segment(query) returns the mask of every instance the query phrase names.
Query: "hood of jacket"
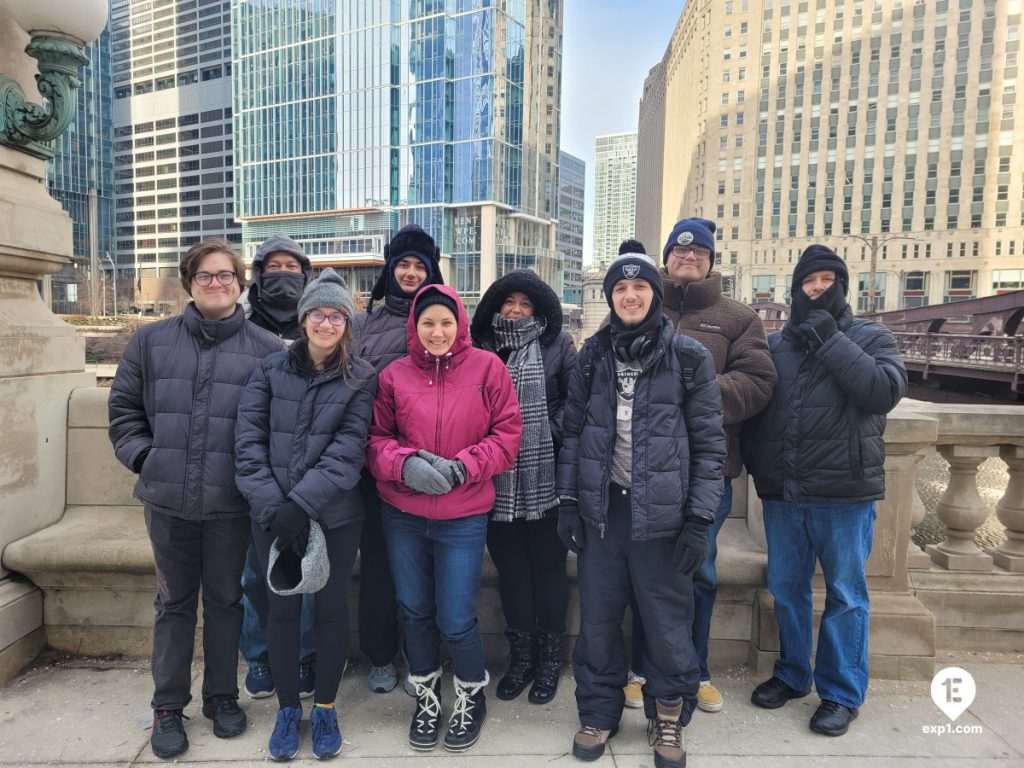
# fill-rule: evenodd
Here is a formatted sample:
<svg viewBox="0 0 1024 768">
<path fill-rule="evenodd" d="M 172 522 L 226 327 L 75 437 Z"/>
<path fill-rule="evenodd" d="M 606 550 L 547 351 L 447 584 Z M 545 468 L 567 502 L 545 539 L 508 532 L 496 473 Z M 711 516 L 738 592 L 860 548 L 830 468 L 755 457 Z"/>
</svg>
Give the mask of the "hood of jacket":
<svg viewBox="0 0 1024 768">
<path fill-rule="evenodd" d="M 419 338 L 416 327 L 416 304 L 428 293 L 434 291 L 441 293 L 454 301 L 457 308 L 457 330 L 456 337 L 451 347 L 443 357 L 448 360 L 455 359 L 471 347 L 469 332 L 469 319 L 464 306 L 455 290 L 449 286 L 437 284 L 429 284 L 420 289 L 412 303 L 406 325 L 407 348 L 410 355 L 416 363 L 424 368 L 428 368 L 434 364 L 436 357 L 425 348 Z"/>
<path fill-rule="evenodd" d="M 253 260 L 251 267 L 252 272 L 251 281 L 253 285 L 257 285 L 263 270 L 263 264 L 267 257 L 276 252 L 283 252 L 295 257 L 300 263 L 307 283 L 312 279 L 313 273 L 311 262 L 301 247 L 292 239 L 283 235 L 273 234 L 259 246 Z"/>
<path fill-rule="evenodd" d="M 563 324 L 563 317 L 561 303 L 553 289 L 548 286 L 537 273 L 529 269 L 517 269 L 508 272 L 492 284 L 482 296 L 473 317 L 470 329 L 471 338 L 478 346 L 493 347 L 493 336 L 492 319 L 494 314 L 499 312 L 506 298 L 512 293 L 518 291 L 527 295 L 534 305 L 535 315 L 545 319 L 546 327 L 540 338 L 541 346 L 547 346 L 560 335 Z"/>
</svg>

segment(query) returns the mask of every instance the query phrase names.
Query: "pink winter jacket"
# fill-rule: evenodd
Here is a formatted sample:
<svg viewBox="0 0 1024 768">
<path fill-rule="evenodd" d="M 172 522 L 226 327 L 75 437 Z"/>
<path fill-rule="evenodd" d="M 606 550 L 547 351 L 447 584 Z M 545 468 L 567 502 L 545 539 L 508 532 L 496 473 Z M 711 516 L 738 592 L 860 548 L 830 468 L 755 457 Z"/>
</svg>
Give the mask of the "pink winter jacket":
<svg viewBox="0 0 1024 768">
<path fill-rule="evenodd" d="M 515 466 L 522 434 L 522 419 L 513 383 L 505 365 L 495 354 L 471 346 L 468 317 L 457 293 L 448 286 L 430 285 L 423 288 L 414 300 L 407 324 L 408 355 L 390 364 L 380 373 L 367 454 L 367 466 L 377 482 L 382 499 L 403 512 L 434 519 L 451 519 L 489 512 L 494 503 L 495 493 L 492 477 Z M 439 291 L 455 300 L 458 310 L 456 339 L 450 350 L 440 359 L 427 351 L 419 339 L 415 325 L 415 304 L 427 291 Z M 444 495 L 431 495 L 413 491 L 402 482 L 403 462 L 422 448 L 445 458 L 461 460 L 467 469 L 467 481 Z"/>
</svg>

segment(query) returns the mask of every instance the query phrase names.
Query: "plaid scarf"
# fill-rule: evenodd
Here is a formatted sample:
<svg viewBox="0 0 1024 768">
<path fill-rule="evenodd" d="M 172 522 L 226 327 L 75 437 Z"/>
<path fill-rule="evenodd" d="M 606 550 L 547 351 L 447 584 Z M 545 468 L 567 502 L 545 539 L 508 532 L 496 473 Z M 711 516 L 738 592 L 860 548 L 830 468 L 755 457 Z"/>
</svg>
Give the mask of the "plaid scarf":
<svg viewBox="0 0 1024 768">
<path fill-rule="evenodd" d="M 521 446 L 515 468 L 494 477 L 496 498 L 491 517 L 494 521 L 509 522 L 515 519 L 536 520 L 543 518 L 545 512 L 556 505 L 554 452 L 547 407 L 544 369 L 539 339 L 547 326 L 543 318 L 529 317 L 511 320 L 496 312 L 492 325 L 497 351 L 511 350 L 506 364 L 514 384 L 522 415 L 523 427 Z"/>
</svg>

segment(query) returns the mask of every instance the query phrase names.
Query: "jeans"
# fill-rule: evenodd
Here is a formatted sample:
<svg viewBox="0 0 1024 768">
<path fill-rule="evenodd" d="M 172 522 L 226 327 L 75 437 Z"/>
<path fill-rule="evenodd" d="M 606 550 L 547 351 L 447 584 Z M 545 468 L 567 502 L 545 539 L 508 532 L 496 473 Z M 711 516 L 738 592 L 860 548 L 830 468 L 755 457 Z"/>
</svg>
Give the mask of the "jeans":
<svg viewBox="0 0 1024 768">
<path fill-rule="evenodd" d="M 482 682 L 485 678 L 484 652 L 477 614 L 480 582 L 487 527 L 487 514 L 480 514 L 448 520 L 436 520 L 405 513 L 385 503 L 382 510 L 382 523 L 399 604 L 403 619 L 405 646 L 411 675 L 421 676 L 429 674 L 440 667 L 440 644 L 442 637 L 448 644 L 455 673 L 463 682 Z"/>
<path fill-rule="evenodd" d="M 733 489 L 731 480 L 726 477 L 721 502 L 709 531 L 708 554 L 703 564 L 693 576 L 694 598 L 694 615 L 692 637 L 699 664 L 701 681 L 711 680 L 707 662 L 711 620 L 717 592 L 717 573 L 716 568 L 717 548 L 717 537 L 732 508 Z M 644 676 L 643 656 L 646 639 L 635 596 L 631 597 L 632 629 L 633 633 L 631 671 L 640 676 Z"/>
<path fill-rule="evenodd" d="M 775 664 L 773 675 L 798 691 L 809 691 L 813 682 L 820 699 L 858 708 L 864 701 L 868 680 L 869 598 L 865 573 L 865 565 L 872 546 L 876 503 L 805 503 L 765 500 L 763 504 L 768 553 L 768 585 L 773 595 L 780 637 L 781 656 Z M 826 586 L 825 606 L 820 625 L 813 676 L 810 662 L 813 630 L 812 585 L 816 559 L 820 561 Z"/>
<path fill-rule="evenodd" d="M 248 664 L 258 663 L 269 664 L 267 626 L 269 610 L 265 568 L 261 568 L 254 542 L 248 548 L 241 580 L 243 594 L 242 605 L 245 612 L 239 644 L 239 649 Z M 303 595 L 301 614 L 300 657 L 301 663 L 311 663 L 315 660 L 316 650 L 315 623 L 315 608 L 312 594 Z"/>
</svg>

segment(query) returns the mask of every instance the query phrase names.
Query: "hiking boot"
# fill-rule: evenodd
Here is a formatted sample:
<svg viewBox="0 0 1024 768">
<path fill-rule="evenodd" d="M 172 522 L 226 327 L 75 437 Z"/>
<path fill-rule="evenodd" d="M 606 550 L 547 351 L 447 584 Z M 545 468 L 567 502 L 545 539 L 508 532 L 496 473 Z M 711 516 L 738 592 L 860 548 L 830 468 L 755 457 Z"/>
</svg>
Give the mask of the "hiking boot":
<svg viewBox="0 0 1024 768">
<path fill-rule="evenodd" d="M 660 701 L 656 701 L 656 709 L 657 717 L 649 721 L 648 730 L 649 744 L 653 747 L 655 768 L 684 768 L 686 764 L 686 752 L 682 726 L 680 719 L 682 708 L 682 703 L 672 706 L 667 706 Z"/>
<path fill-rule="evenodd" d="M 162 710 L 154 710 L 151 740 L 151 747 L 154 754 L 159 758 L 168 759 L 184 753 L 190 747 L 183 725 L 183 714 L 181 709 L 170 710 L 164 709 Z"/>
<path fill-rule="evenodd" d="M 633 708 L 638 708 L 643 707 L 644 703 L 643 698 L 643 687 L 646 682 L 645 678 L 630 671 L 627 680 L 627 685 L 624 687 L 625 699 L 624 703 L 626 707 Z"/>
<path fill-rule="evenodd" d="M 275 684 L 270 665 L 262 662 L 253 662 L 248 665 L 248 670 L 245 681 L 244 690 L 250 698 L 257 699 L 271 696 L 275 691 Z"/>
<path fill-rule="evenodd" d="M 396 687 L 398 680 L 396 668 L 391 661 L 382 666 L 372 665 L 368 675 L 368 684 L 371 691 L 377 693 L 388 693 Z"/>
<path fill-rule="evenodd" d="M 313 661 L 300 663 L 299 676 L 299 692 L 300 698 L 304 699 L 312 697 L 315 691 L 315 674 Z"/>
<path fill-rule="evenodd" d="M 606 744 L 618 731 L 617 727 L 607 730 L 601 729 L 591 726 L 583 725 L 574 736 L 572 752 L 577 759 L 584 761 L 593 761 L 599 759 L 604 753 Z"/>
<path fill-rule="evenodd" d="M 509 628 L 505 632 L 509 647 L 508 664 L 507 670 L 496 685 L 496 696 L 502 700 L 512 700 L 519 696 L 535 676 L 535 645 L 533 633 Z"/>
<path fill-rule="evenodd" d="M 409 732 L 409 744 L 414 750 L 427 751 L 436 747 L 439 737 L 441 706 L 440 691 L 442 671 L 439 667 L 436 671 L 424 676 L 407 676 L 407 684 L 412 684 L 415 695 L 416 704 Z"/>
<path fill-rule="evenodd" d="M 824 735 L 836 737 L 846 733 L 851 722 L 858 717 L 859 712 L 858 708 L 851 708 L 829 700 L 823 700 L 812 717 L 809 724 L 811 730 Z"/>
<path fill-rule="evenodd" d="M 563 636 L 561 632 L 553 632 L 545 630 L 539 630 L 537 634 L 538 650 L 538 658 L 536 675 L 528 697 L 529 701 L 536 704 L 545 704 L 551 701 L 556 694 L 562 668 L 563 642 Z"/>
<path fill-rule="evenodd" d="M 236 698 L 232 696 L 222 695 L 208 698 L 203 700 L 202 712 L 205 717 L 213 721 L 213 732 L 219 738 L 231 738 L 244 732 L 247 726 L 247 720 L 245 712 L 239 708 Z"/>
<path fill-rule="evenodd" d="M 721 710 L 723 706 L 723 697 L 717 687 L 709 680 L 699 682 L 699 689 L 697 695 L 697 706 L 702 710 L 708 712 L 717 712 Z"/>
<path fill-rule="evenodd" d="M 457 752 L 466 750 L 473 746 L 479 738 L 486 715 L 486 703 L 484 689 L 489 681 L 489 676 L 485 670 L 483 682 L 467 683 L 455 677 L 455 685 L 456 699 L 454 709 L 450 718 L 447 732 L 444 738 L 444 745 L 447 750 Z"/>
<path fill-rule="evenodd" d="M 302 714 L 302 706 L 291 706 L 278 709 L 276 722 L 268 744 L 268 751 L 272 759 L 276 761 L 289 761 L 297 755 L 299 748 L 299 730 Z"/>
<path fill-rule="evenodd" d="M 774 676 L 756 687 L 751 696 L 752 704 L 767 709 L 774 709 L 782 707 L 789 700 L 806 696 L 810 691 L 798 691 Z"/>
<path fill-rule="evenodd" d="M 320 760 L 328 759 L 337 755 L 342 751 L 343 742 L 338 723 L 335 707 L 322 707 L 318 705 L 314 705 L 311 711 L 310 720 L 312 735 L 312 749 L 315 757 Z"/>
</svg>

